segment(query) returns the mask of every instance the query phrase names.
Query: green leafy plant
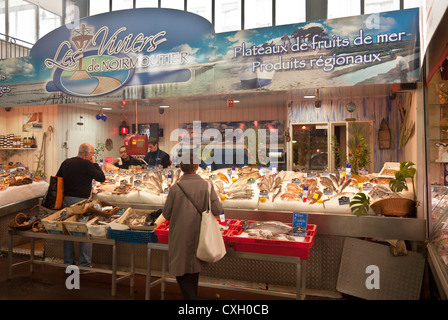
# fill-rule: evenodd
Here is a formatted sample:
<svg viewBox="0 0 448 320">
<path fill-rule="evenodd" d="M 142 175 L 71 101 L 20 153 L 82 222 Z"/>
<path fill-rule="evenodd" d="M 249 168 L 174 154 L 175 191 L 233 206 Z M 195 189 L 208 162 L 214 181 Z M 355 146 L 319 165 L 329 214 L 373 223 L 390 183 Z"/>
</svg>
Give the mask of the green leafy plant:
<svg viewBox="0 0 448 320">
<path fill-rule="evenodd" d="M 336 135 L 333 135 L 332 138 L 332 144 L 331 142 L 333 152 L 335 156 L 335 161 L 336 163 L 345 162 L 347 161 L 347 158 L 344 152 L 342 152 L 341 148 Z"/>
<path fill-rule="evenodd" d="M 46 175 L 45 168 L 45 163 L 44 159 L 41 158 L 40 155 L 35 155 L 36 159 L 35 163 L 37 164 L 37 167 L 35 171 L 34 170 L 34 175 L 37 177 L 42 177 L 43 179 Z"/>
<path fill-rule="evenodd" d="M 344 153 L 340 146 L 336 136 L 333 134 L 331 144 L 332 148 L 335 158 L 336 163 L 340 162 L 344 162 L 351 165 L 351 172 L 354 174 L 359 174 L 359 169 L 366 167 L 371 163 L 370 154 L 370 150 L 367 139 L 364 134 L 362 126 L 353 123 L 350 128 L 348 144 L 348 156 Z"/>
<path fill-rule="evenodd" d="M 369 211 L 370 207 L 370 197 L 368 197 L 365 193 L 361 192 L 359 192 L 354 196 L 350 202 L 350 208 L 353 214 L 357 215 L 355 216 L 360 216 L 367 215 Z"/>
<path fill-rule="evenodd" d="M 414 177 L 416 172 L 416 168 L 411 168 L 411 166 L 415 165 L 413 162 L 409 161 L 401 161 L 400 164 L 400 169 L 394 173 L 395 177 L 395 178 L 390 180 L 389 185 L 391 191 L 396 192 L 400 192 L 404 190 L 408 190 L 406 179 L 411 177 L 413 185 L 414 183 Z"/>
<path fill-rule="evenodd" d="M 370 154 L 370 149 L 366 138 L 363 132 L 362 126 L 357 125 L 353 124 L 351 128 L 348 143 L 349 154 L 348 155 L 348 163 L 351 164 L 351 172 L 355 174 L 359 174 L 359 169 L 366 167 L 371 163 Z"/>
</svg>

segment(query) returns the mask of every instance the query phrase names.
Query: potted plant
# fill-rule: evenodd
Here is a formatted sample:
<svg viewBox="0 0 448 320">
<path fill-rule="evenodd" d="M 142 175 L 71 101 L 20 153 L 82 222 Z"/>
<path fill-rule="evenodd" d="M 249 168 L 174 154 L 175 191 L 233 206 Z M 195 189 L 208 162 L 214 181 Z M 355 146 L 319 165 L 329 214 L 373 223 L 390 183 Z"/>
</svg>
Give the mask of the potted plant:
<svg viewBox="0 0 448 320">
<path fill-rule="evenodd" d="M 400 164 L 400 169 L 394 173 L 395 177 L 395 178 L 390 180 L 389 184 L 390 190 L 396 193 L 400 192 L 404 190 L 408 190 L 407 183 L 406 179 L 411 177 L 413 186 L 414 188 L 414 177 L 416 172 L 416 168 L 409 168 L 414 165 L 415 165 L 413 162 L 409 161 L 401 161 Z M 414 191 L 414 199 L 415 197 L 415 189 Z"/>
<path fill-rule="evenodd" d="M 366 138 L 363 131 L 362 127 L 354 123 L 351 127 L 350 134 L 348 142 L 348 151 L 349 149 L 348 158 L 348 163 L 351 164 L 351 172 L 355 174 L 359 174 L 359 170 L 369 165 L 371 161 L 370 156 L 370 149 Z"/>
<path fill-rule="evenodd" d="M 341 148 L 336 136 L 334 134 L 332 137 L 332 143 L 331 143 L 336 162 L 344 162 L 351 165 L 351 172 L 354 174 L 359 174 L 359 170 L 366 167 L 371 163 L 370 154 L 370 150 L 367 139 L 363 131 L 363 128 L 355 123 L 353 123 L 350 128 L 349 135 L 348 146 L 348 154 L 346 154 Z"/>
<path fill-rule="evenodd" d="M 395 178 L 390 180 L 389 185 L 391 192 L 398 193 L 408 189 L 406 179 L 411 178 L 413 186 L 413 199 L 404 198 L 397 194 L 397 196 L 380 200 L 372 204 L 371 207 L 377 214 L 382 214 L 388 216 L 401 216 L 412 215 L 415 211 L 416 204 L 415 199 L 414 177 L 417 169 L 410 167 L 414 165 L 414 163 L 410 161 L 400 161 L 400 169 L 394 173 Z"/>
<path fill-rule="evenodd" d="M 362 192 L 358 192 L 352 199 L 350 202 L 350 208 L 353 214 L 357 215 L 355 216 L 360 216 L 367 215 L 369 211 L 370 207 L 370 198 L 366 194 Z"/>
</svg>

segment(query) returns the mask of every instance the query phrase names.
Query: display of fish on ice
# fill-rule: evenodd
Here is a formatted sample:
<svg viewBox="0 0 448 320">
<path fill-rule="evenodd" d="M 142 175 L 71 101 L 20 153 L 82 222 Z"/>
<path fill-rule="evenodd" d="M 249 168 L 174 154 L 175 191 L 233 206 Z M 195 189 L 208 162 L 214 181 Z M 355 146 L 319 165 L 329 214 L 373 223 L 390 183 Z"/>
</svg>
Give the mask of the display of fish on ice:
<svg viewBox="0 0 448 320">
<path fill-rule="evenodd" d="M 277 221 L 257 221 L 255 222 L 251 222 L 246 225 L 243 224 L 244 234 L 250 237 L 265 239 L 281 240 L 296 241 L 296 239 L 293 235 L 297 232 L 300 232 L 299 227 L 293 227 L 284 223 Z"/>
</svg>

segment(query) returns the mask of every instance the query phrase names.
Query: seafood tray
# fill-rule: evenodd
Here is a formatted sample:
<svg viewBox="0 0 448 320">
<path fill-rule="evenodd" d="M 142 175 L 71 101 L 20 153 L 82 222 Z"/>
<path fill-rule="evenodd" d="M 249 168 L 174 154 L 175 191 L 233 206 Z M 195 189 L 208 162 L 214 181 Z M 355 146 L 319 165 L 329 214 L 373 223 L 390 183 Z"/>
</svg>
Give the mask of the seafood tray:
<svg viewBox="0 0 448 320">
<path fill-rule="evenodd" d="M 118 213 L 118 212 L 120 208 L 116 206 L 112 206 L 110 203 L 102 201 L 97 200 L 93 200 L 85 205 L 85 212 L 91 213 L 108 218 Z"/>
<path fill-rule="evenodd" d="M 109 238 L 119 242 L 131 243 L 142 244 L 157 242 L 157 237 L 153 231 L 149 231 L 127 230 L 123 230 L 113 229 L 108 227 Z"/>
<path fill-rule="evenodd" d="M 72 214 L 82 214 L 86 213 L 88 208 L 87 208 L 89 204 L 89 200 L 83 200 L 70 206 L 66 208 L 69 213 Z"/>
<path fill-rule="evenodd" d="M 108 233 L 108 224 L 113 221 L 117 219 L 115 218 L 110 219 L 110 222 L 105 221 L 106 224 L 97 224 L 97 221 L 102 219 L 102 217 L 97 216 L 91 220 L 86 223 L 86 225 L 88 232 L 88 237 L 92 239 L 107 239 L 109 234 Z"/>
<path fill-rule="evenodd" d="M 400 169 L 400 163 L 398 162 L 385 162 L 382 169 L 378 175 L 378 177 L 383 178 L 394 178 L 395 176 L 395 171 L 401 170 Z"/>
<path fill-rule="evenodd" d="M 157 236 L 158 240 L 159 243 L 168 244 L 169 226 L 169 221 L 167 220 L 160 225 L 155 228 L 154 231 Z M 227 241 L 229 232 L 231 232 L 236 226 L 241 224 L 240 220 L 228 219 L 226 219 L 224 223 L 220 223 L 218 218 L 219 225 L 220 224 L 223 235 L 224 242 L 227 247 Z"/>
<path fill-rule="evenodd" d="M 267 239 L 253 238 L 240 236 L 243 231 L 242 226 L 238 226 L 228 233 L 227 238 L 228 243 L 232 245 L 234 251 L 254 253 L 299 257 L 301 260 L 309 260 L 309 249 L 312 247 L 317 228 L 314 224 L 307 224 L 307 233 L 303 241 L 295 241 L 279 240 Z"/>
<path fill-rule="evenodd" d="M 154 229 L 154 222 L 157 218 L 154 214 L 161 214 L 161 210 L 159 213 L 153 210 L 132 209 L 130 206 L 116 222 L 126 225 L 132 230 L 136 230 L 153 231 Z"/>
<path fill-rule="evenodd" d="M 73 213 L 69 212 L 66 207 L 63 209 L 58 211 L 50 215 L 43 219 L 42 218 L 42 223 L 44 226 L 47 232 L 51 234 L 68 234 L 68 232 L 66 228 L 63 223 L 64 221 L 73 215 Z"/>
<path fill-rule="evenodd" d="M 80 215 L 79 214 L 71 216 L 71 217 L 63 221 L 63 223 L 66 229 L 71 236 L 89 237 L 88 236 L 88 234 L 87 223 L 95 218 L 95 215 L 87 213 L 86 214 Z"/>
</svg>

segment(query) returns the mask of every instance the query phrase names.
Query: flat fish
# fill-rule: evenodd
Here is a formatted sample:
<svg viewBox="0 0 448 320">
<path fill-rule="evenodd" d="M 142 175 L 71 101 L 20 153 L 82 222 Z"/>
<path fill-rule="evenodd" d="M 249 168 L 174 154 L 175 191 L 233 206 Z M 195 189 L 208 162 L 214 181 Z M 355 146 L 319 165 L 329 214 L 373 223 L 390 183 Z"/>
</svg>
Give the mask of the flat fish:
<svg viewBox="0 0 448 320">
<path fill-rule="evenodd" d="M 291 235 L 298 230 L 295 228 L 284 223 L 277 221 L 256 221 L 258 222 L 253 222 L 248 224 L 246 231 L 255 230 L 264 230 L 272 232 L 278 234 L 284 234 Z"/>
<path fill-rule="evenodd" d="M 337 190 L 337 188 L 334 183 L 334 182 L 331 178 L 327 177 L 320 177 L 320 183 L 325 187 L 332 188 L 333 190 Z"/>
<path fill-rule="evenodd" d="M 252 178 L 255 180 L 259 179 L 260 177 L 260 175 L 258 171 L 254 172 L 256 171 L 243 175 L 238 179 L 232 183 L 229 187 L 230 189 L 232 188 L 244 186 L 247 186 L 248 182 L 247 180 L 251 178 Z"/>
</svg>

